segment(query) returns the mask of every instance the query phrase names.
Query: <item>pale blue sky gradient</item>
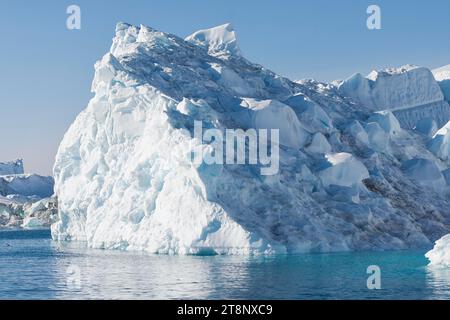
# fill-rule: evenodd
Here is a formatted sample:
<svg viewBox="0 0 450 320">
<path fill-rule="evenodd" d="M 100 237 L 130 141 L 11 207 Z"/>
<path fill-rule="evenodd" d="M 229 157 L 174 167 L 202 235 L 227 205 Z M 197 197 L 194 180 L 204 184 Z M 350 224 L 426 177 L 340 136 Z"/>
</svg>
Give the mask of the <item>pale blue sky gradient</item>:
<svg viewBox="0 0 450 320">
<path fill-rule="evenodd" d="M 47 174 L 51 173 L 55 153 L 64 133 L 77 115 L 87 104 L 91 96 L 90 89 L 94 63 L 109 50 L 117 21 L 148 25 L 183 37 L 197 30 L 229 22 L 235 26 L 242 51 L 247 58 L 292 79 L 313 78 L 324 81 L 345 78 L 355 72 L 367 73 L 373 69 L 395 66 L 411 63 L 433 68 L 450 63 L 450 0 L 411 1 L 403 0 L 344 0 L 340 1 L 320 0 L 229 0 L 225 1 L 197 0 L 118 1 L 114 0 L 69 1 L 57 0 L 30 1 L 14 0 L 0 0 L 0 161 L 24 158 L 26 171 Z M 66 29 L 66 7 L 71 4 L 80 5 L 82 12 L 82 31 L 70 31 Z M 378 4 L 382 10 L 382 31 L 369 31 L 366 27 L 366 9 L 369 4 Z"/>
</svg>

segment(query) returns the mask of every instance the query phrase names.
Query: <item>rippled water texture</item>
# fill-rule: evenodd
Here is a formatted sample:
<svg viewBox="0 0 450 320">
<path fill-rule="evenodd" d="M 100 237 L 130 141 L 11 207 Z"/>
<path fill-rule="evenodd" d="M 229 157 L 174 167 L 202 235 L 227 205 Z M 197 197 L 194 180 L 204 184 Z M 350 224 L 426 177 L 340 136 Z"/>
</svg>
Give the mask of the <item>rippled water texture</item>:
<svg viewBox="0 0 450 320">
<path fill-rule="evenodd" d="M 62 245 L 51 241 L 49 231 L 0 231 L 0 298 L 7 299 L 450 299 L 450 269 L 428 268 L 423 251 L 371 252 L 264 257 L 194 256 L 160 256 L 137 253 L 86 249 L 80 245 L 68 244 Z M 378 265 L 381 269 L 381 290 L 368 290 L 366 282 L 369 276 L 366 272 L 369 265 Z"/>
</svg>

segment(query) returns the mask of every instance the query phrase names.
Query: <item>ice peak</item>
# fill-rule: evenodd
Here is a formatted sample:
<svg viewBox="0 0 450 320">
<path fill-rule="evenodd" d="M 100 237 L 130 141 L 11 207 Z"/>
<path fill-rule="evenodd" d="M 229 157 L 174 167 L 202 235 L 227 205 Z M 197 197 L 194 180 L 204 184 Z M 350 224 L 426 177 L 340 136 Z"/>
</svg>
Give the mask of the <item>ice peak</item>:
<svg viewBox="0 0 450 320">
<path fill-rule="evenodd" d="M 238 46 L 235 32 L 233 26 L 229 23 L 212 28 L 198 31 L 184 39 L 182 39 L 168 33 L 165 33 L 144 25 L 137 26 L 122 22 L 119 22 L 116 26 L 113 42 L 110 53 L 117 58 L 121 56 L 128 56 L 139 51 L 139 46 L 145 46 L 147 51 L 153 49 L 160 50 L 167 50 L 170 46 L 173 49 L 185 46 L 186 42 L 207 50 L 209 55 L 216 57 L 240 56 L 240 50 Z"/>
<path fill-rule="evenodd" d="M 115 32 L 117 32 L 128 29 L 130 27 L 132 27 L 132 25 L 124 22 L 118 22 L 116 25 Z"/>
<path fill-rule="evenodd" d="M 207 48 L 210 54 L 215 55 L 240 55 L 240 50 L 238 46 L 237 41 L 236 34 L 233 27 L 231 23 L 227 23 L 222 25 L 208 29 L 200 30 L 185 38 L 185 40 L 194 44 Z"/>
<path fill-rule="evenodd" d="M 174 36 L 167 33 L 164 33 L 150 27 L 142 25 L 137 26 L 122 22 L 119 22 L 116 26 L 115 35 L 110 52 L 113 55 L 117 58 L 121 56 L 129 55 L 135 52 L 140 44 L 147 45 L 151 47 L 164 47 L 166 42 L 170 41 L 169 39 Z"/>
</svg>

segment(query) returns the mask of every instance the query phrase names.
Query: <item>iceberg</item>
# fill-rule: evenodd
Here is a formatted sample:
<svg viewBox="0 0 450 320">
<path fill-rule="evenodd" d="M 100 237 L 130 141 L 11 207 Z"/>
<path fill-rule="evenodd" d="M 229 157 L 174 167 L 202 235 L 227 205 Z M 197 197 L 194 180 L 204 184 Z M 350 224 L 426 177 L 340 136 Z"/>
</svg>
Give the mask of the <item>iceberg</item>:
<svg viewBox="0 0 450 320">
<path fill-rule="evenodd" d="M 420 116 L 401 120 L 396 110 L 434 104 L 439 108 L 449 108 L 429 69 L 408 67 L 376 73 L 367 78 L 357 76 L 336 85 L 307 80 L 294 82 L 246 59 L 238 49 L 236 34 L 230 25 L 199 31 L 185 39 L 147 27 L 119 23 L 109 52 L 96 63 L 92 89 L 94 96 L 66 133 L 59 147 L 54 167 L 55 193 L 58 198 L 58 221 L 52 225 L 52 237 L 58 241 L 82 241 L 92 248 L 134 250 L 167 254 L 261 254 L 398 249 L 426 247 L 450 231 L 449 204 L 444 192 L 436 192 L 435 187 L 444 189 L 440 170 L 448 169 L 427 149 L 428 137 L 403 125 L 410 120 L 415 123 L 425 114 L 440 126 L 447 114 L 421 110 Z M 210 155 L 215 153 L 213 141 L 199 141 L 194 132 L 195 122 L 201 122 L 203 128 L 222 132 L 226 129 L 245 130 L 280 130 L 278 174 L 264 176 L 260 174 L 261 164 L 196 163 L 191 156 L 199 151 Z M 420 155 L 431 162 L 408 163 Z M 429 179 L 419 174 L 423 167 L 434 176 Z M 39 221 L 29 220 L 31 226 Z"/>
<path fill-rule="evenodd" d="M 4 197 L 0 196 L 0 228 L 4 227 L 9 228 L 11 227 L 16 228 L 32 229 L 37 228 L 49 228 L 56 221 L 57 215 L 57 201 L 54 197 L 38 200 L 38 198 L 27 197 L 19 200 L 14 197 Z"/>
<path fill-rule="evenodd" d="M 15 160 L 17 161 L 7 162 L 0 162 L 0 176 L 6 175 L 23 174 L 24 174 L 23 160 Z"/>
<path fill-rule="evenodd" d="M 53 197 L 45 198 L 39 201 L 32 203 L 25 204 L 23 208 L 24 214 L 24 218 L 21 227 L 26 229 L 43 228 L 48 228 L 55 222 L 57 215 L 57 199 Z"/>
<path fill-rule="evenodd" d="M 450 234 L 449 234 L 436 241 L 434 248 L 431 251 L 427 252 L 426 257 L 428 258 L 430 262 L 430 266 L 450 267 Z"/>
<path fill-rule="evenodd" d="M 48 227 L 55 221 L 47 217 L 56 217 L 56 209 L 51 212 L 47 210 L 45 214 L 35 212 L 31 213 L 27 210 L 36 203 L 48 203 L 53 194 L 54 181 L 52 177 L 46 177 L 34 174 L 24 174 L 23 160 L 17 160 L 12 162 L 4 162 L 0 163 L 0 227 L 12 227 L 29 226 L 37 227 L 38 216 L 41 216 L 40 227 Z"/>
<path fill-rule="evenodd" d="M 0 195 L 8 196 L 9 195 L 19 195 L 27 197 L 31 197 L 35 196 L 40 198 L 44 198 L 49 197 L 53 195 L 53 188 L 54 182 L 52 177 L 47 177 L 34 174 L 23 174 L 19 175 L 0 176 Z"/>
</svg>

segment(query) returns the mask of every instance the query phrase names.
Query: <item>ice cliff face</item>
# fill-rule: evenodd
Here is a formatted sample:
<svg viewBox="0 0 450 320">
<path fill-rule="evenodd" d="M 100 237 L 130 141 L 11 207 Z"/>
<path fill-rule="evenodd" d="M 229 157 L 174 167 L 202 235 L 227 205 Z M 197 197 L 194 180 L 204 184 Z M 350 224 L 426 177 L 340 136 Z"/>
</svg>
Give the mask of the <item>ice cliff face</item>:
<svg viewBox="0 0 450 320">
<path fill-rule="evenodd" d="M 380 71 L 374 71 L 364 78 L 361 74 L 354 75 L 340 84 L 339 89 L 342 94 L 352 98 L 361 104 L 375 111 L 388 110 L 392 111 L 404 128 L 413 129 L 420 120 L 430 117 L 436 120 L 438 126 L 443 126 L 450 118 L 450 107 L 444 99 L 444 95 L 434 77 L 432 72 L 428 69 L 409 65 L 407 65 L 397 69 L 393 68 Z"/>
<path fill-rule="evenodd" d="M 86 241 L 90 247 L 149 251 L 153 253 L 188 254 L 235 254 L 406 248 L 426 246 L 450 231 L 449 203 L 445 193 L 448 189 L 444 173 L 449 166 L 428 150 L 429 135 L 402 126 L 394 110 L 436 104 L 444 109 L 443 96 L 430 71 L 418 67 L 377 73 L 366 79 L 358 76 L 337 86 L 309 80 L 293 82 L 243 58 L 239 52 L 234 31 L 229 24 L 197 32 L 184 39 L 143 26 L 138 27 L 119 23 L 111 50 L 96 65 L 92 89 L 95 95 L 67 132 L 59 148 L 54 169 L 55 191 L 59 198 L 59 221 L 51 227 L 54 239 Z M 198 164 L 192 161 L 192 152 L 199 149 L 206 154 L 212 154 L 211 142 L 200 141 L 195 135 L 195 120 L 210 129 L 280 129 L 280 159 L 278 175 L 260 175 L 260 165 Z M 431 123 L 446 122 L 450 117 L 426 111 Z M 426 131 L 427 122 L 419 128 Z"/>
</svg>

